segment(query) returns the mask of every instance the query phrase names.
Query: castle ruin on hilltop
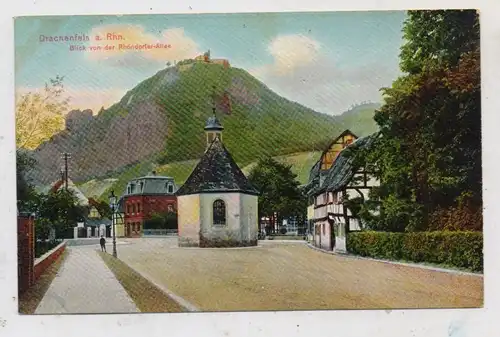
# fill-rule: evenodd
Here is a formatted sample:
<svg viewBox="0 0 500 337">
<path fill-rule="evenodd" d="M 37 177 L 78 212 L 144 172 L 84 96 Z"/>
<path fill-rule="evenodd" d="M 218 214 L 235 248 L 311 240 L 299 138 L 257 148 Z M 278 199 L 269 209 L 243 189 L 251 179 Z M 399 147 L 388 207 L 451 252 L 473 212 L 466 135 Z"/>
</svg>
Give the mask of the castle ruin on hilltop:
<svg viewBox="0 0 500 337">
<path fill-rule="evenodd" d="M 176 65 L 178 66 L 180 71 L 184 71 L 191 68 L 194 64 L 198 63 L 213 64 L 218 64 L 224 66 L 225 68 L 229 68 L 230 64 L 228 60 L 223 58 L 212 59 L 210 56 L 210 50 L 208 50 L 208 51 L 201 55 L 196 56 L 194 59 L 190 59 L 182 61 L 181 61 Z"/>
</svg>

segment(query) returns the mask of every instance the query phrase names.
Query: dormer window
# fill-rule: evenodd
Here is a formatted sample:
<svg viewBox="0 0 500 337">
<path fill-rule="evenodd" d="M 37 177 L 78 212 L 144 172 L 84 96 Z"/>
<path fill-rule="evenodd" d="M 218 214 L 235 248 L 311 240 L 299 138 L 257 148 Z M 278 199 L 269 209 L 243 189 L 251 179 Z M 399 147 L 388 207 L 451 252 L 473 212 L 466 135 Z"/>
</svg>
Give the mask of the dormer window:
<svg viewBox="0 0 500 337">
<path fill-rule="evenodd" d="M 173 193 L 173 184 L 169 182 L 169 183 L 166 184 L 166 186 L 168 193 Z"/>
<path fill-rule="evenodd" d="M 140 189 L 142 193 L 144 189 L 144 182 L 141 181 L 140 184 Z"/>
<path fill-rule="evenodd" d="M 131 194 L 132 192 L 131 191 L 131 187 L 129 184 L 127 187 L 127 194 Z"/>
</svg>

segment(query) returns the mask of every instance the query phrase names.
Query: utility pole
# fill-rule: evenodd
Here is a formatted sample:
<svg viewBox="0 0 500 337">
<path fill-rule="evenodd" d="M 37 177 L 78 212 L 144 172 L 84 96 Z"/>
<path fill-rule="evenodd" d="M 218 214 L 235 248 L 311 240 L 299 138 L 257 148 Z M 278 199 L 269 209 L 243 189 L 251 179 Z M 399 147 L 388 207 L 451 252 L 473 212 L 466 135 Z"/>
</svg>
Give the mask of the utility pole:
<svg viewBox="0 0 500 337">
<path fill-rule="evenodd" d="M 65 188 L 67 192 L 68 190 L 68 160 L 71 159 L 71 154 L 69 153 L 64 153 L 63 152 L 62 157 L 64 160 L 65 183 Z"/>
<path fill-rule="evenodd" d="M 115 223 L 115 210 L 117 206 L 117 199 L 115 195 L 114 194 L 114 190 L 112 190 L 110 196 L 109 195 L 110 206 L 112 213 L 112 219 L 111 217 L 112 222 L 113 250 L 112 254 L 114 258 L 117 258 L 116 242 Z"/>
</svg>

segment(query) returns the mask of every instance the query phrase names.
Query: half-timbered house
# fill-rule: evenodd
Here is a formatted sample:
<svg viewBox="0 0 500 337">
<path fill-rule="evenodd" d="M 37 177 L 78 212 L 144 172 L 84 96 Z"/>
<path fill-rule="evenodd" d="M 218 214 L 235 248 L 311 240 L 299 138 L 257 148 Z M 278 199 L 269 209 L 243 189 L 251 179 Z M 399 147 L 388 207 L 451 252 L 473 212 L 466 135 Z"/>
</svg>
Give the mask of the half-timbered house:
<svg viewBox="0 0 500 337">
<path fill-rule="evenodd" d="M 351 131 L 347 130 L 333 141 L 310 171 L 309 181 L 306 187 L 310 202 L 308 210 L 308 218 L 311 228 L 310 239 L 314 245 L 322 249 L 340 252 L 346 252 L 346 232 L 360 230 L 363 226 L 360 219 L 356 217 L 345 202 L 349 199 L 359 198 L 363 201 L 369 200 L 369 193 L 372 188 L 379 185 L 378 180 L 373 176 L 372 172 L 368 172 L 365 167 L 356 163 L 352 152 L 346 149 L 355 151 L 361 148 L 369 147 L 376 136 L 375 134 L 370 136 L 358 139 Z"/>
</svg>

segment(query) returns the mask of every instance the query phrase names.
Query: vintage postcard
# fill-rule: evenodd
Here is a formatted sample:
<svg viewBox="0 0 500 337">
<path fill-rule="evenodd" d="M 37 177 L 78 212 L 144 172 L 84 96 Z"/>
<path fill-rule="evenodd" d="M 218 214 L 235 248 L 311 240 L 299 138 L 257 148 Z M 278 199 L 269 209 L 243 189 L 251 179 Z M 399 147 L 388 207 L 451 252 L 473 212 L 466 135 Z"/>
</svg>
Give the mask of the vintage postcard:
<svg viewBox="0 0 500 337">
<path fill-rule="evenodd" d="M 141 15 L 29 16 L 15 18 L 15 63 L 19 310 L 20 314 L 149 313 L 362 309 L 483 308 L 483 251 L 480 46 L 480 14 L 475 10 L 444 10 Z"/>
</svg>

